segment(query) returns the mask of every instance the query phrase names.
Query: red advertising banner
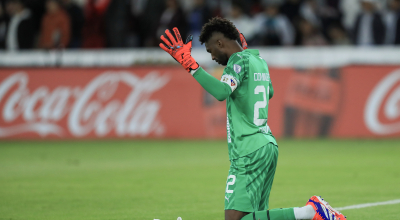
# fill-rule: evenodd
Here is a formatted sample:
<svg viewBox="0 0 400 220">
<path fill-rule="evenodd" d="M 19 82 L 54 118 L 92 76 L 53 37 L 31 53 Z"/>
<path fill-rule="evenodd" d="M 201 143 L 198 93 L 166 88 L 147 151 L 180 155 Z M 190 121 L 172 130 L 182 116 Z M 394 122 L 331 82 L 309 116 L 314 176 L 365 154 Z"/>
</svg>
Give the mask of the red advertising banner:
<svg viewBox="0 0 400 220">
<path fill-rule="evenodd" d="M 29 69 L 0 69 L 0 139 L 17 139 L 126 138 L 224 138 L 226 134 L 226 123 L 225 102 L 219 102 L 205 92 L 197 82 L 180 67 L 166 67 L 96 68 L 65 68 Z M 400 137 L 400 66 L 350 66 L 336 69 L 270 69 L 271 77 L 275 92 L 270 102 L 268 123 L 275 137 L 316 137 L 320 136 L 377 138 L 386 137 Z M 221 74 L 222 69 L 208 70 L 217 77 Z"/>
<path fill-rule="evenodd" d="M 103 138 L 126 137 L 142 137 L 191 138 L 214 137 L 206 133 L 205 112 L 202 104 L 203 90 L 190 75 L 180 68 L 176 67 L 161 68 L 140 67 L 129 69 L 15 69 L 1 70 L 0 79 L 0 138 Z"/>
<path fill-rule="evenodd" d="M 277 137 L 349 137 L 373 138 L 400 137 L 400 66 L 350 66 L 336 69 L 308 69 L 304 70 L 271 69 L 271 78 L 275 92 L 270 102 L 269 119 L 268 123 Z"/>
</svg>

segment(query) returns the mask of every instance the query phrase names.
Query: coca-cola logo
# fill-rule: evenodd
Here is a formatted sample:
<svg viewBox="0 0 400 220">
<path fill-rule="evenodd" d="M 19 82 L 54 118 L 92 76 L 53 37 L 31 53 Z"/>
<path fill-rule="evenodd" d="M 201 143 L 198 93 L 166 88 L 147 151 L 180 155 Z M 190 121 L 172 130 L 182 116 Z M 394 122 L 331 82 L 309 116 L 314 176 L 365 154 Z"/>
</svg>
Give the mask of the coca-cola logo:
<svg viewBox="0 0 400 220">
<path fill-rule="evenodd" d="M 398 133 L 400 132 L 400 69 L 398 69 L 389 74 L 378 83 L 371 93 L 368 99 L 365 107 L 364 118 L 365 123 L 368 129 L 372 132 L 376 134 L 383 135 L 388 135 Z"/>
<path fill-rule="evenodd" d="M 28 87 L 29 83 L 29 75 L 24 72 L 18 72 L 9 76 L 0 83 L 0 107 L 2 105 L 0 121 L 0 137 L 6 137 L 29 132 L 34 132 L 42 136 L 46 136 L 51 134 L 63 137 L 68 131 L 72 136 L 81 137 L 93 133 L 100 138 L 114 131 L 117 136 L 143 136 L 151 134 L 162 135 L 164 131 L 164 127 L 157 116 L 162 104 L 157 100 L 150 100 L 151 94 L 165 86 L 169 82 L 169 77 L 155 72 L 151 72 L 141 78 L 130 72 L 124 71 L 110 72 L 100 74 L 83 87 L 75 86 L 58 86 L 50 91 L 49 86 L 43 85 L 31 91 Z M 123 98 L 115 98 L 121 86 L 125 87 L 126 92 Z M 66 121 L 66 126 L 59 125 L 61 120 Z"/>
</svg>

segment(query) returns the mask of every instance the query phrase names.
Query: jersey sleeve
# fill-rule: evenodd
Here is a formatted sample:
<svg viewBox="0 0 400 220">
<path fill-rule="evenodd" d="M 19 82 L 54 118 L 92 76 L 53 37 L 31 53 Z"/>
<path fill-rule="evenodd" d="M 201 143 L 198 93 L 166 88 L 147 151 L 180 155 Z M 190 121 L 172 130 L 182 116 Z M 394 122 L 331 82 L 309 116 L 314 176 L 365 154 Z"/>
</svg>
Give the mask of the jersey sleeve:
<svg viewBox="0 0 400 220">
<path fill-rule="evenodd" d="M 220 81 L 206 72 L 203 68 L 199 67 L 199 68 L 193 75 L 193 76 L 204 89 L 218 100 L 221 101 L 225 100 L 232 93 L 232 89 L 227 84 Z"/>
<path fill-rule="evenodd" d="M 245 62 L 245 60 L 240 57 L 236 57 L 238 58 L 234 58 L 233 62 L 229 63 L 225 69 L 221 78 L 221 81 L 229 86 L 232 92 L 234 92 L 240 85 L 240 84 L 244 77 L 246 69 Z"/>
</svg>

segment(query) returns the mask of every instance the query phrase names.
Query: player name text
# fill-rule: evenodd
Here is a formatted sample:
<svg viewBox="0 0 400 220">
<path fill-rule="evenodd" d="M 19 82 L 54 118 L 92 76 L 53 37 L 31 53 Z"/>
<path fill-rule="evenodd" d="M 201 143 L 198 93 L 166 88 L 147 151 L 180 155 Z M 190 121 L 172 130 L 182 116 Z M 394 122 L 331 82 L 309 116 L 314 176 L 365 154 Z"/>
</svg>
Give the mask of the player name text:
<svg viewBox="0 0 400 220">
<path fill-rule="evenodd" d="M 254 73 L 254 81 L 269 81 L 270 78 L 268 73 Z"/>
</svg>

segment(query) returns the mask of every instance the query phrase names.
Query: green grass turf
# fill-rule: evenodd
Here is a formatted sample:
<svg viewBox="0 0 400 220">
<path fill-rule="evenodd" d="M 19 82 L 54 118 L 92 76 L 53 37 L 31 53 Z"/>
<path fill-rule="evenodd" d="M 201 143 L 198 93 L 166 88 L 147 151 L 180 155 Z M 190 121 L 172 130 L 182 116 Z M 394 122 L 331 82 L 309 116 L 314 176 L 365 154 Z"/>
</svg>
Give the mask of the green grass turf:
<svg viewBox="0 0 400 220">
<path fill-rule="evenodd" d="M 11 142 L 0 141 L 0 220 L 55 220 L 128 219 L 151 220 L 155 218 L 163 220 L 174 220 L 180 215 L 184 220 L 223 219 L 224 198 L 225 184 L 229 167 L 226 143 L 222 141 L 125 141 Z M 271 208 L 301 206 L 314 194 L 321 195 L 335 207 L 339 207 L 363 203 L 400 199 L 400 140 L 279 140 L 279 161 L 270 200 Z M 390 205 L 344 211 L 350 220 L 398 219 L 400 214 L 400 204 Z"/>
</svg>

